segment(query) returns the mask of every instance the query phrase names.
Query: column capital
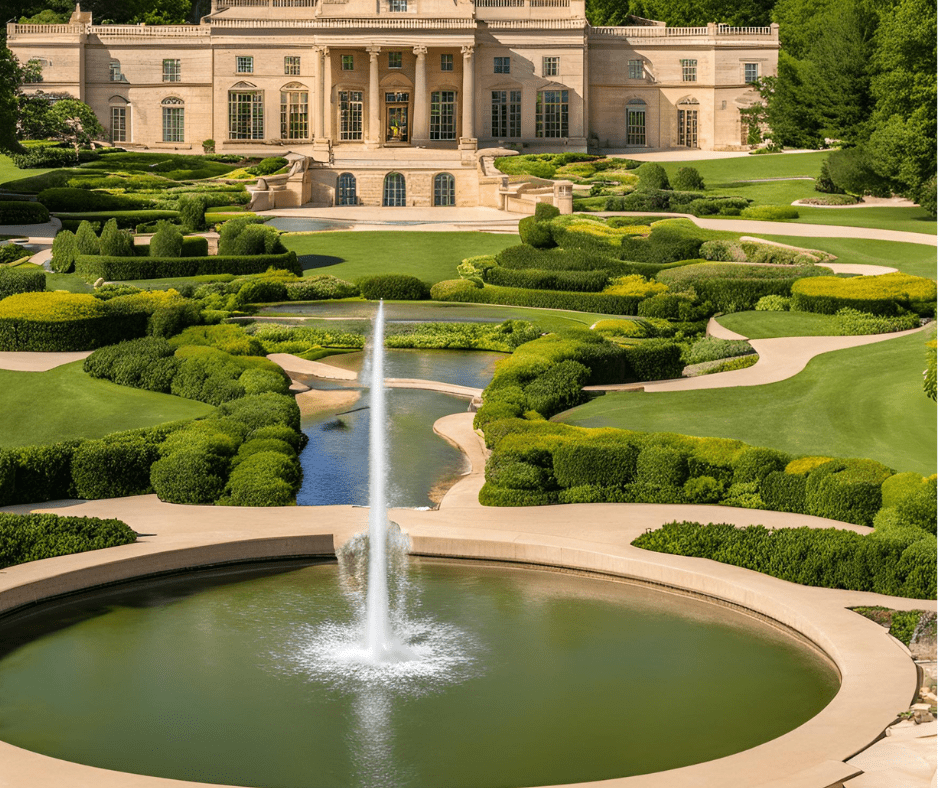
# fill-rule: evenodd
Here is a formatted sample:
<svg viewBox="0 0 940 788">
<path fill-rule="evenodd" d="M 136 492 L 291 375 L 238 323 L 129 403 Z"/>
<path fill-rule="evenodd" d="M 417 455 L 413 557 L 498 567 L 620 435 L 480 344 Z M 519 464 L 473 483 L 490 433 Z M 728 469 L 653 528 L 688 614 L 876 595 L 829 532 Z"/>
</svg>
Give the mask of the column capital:
<svg viewBox="0 0 940 788">
<path fill-rule="evenodd" d="M 330 50 L 328 46 L 320 45 L 313 47 L 314 51 L 319 55 L 325 56 L 329 55 Z"/>
<path fill-rule="evenodd" d="M 368 52 L 370 56 L 370 60 L 374 61 L 377 60 L 378 56 L 381 52 L 381 46 L 375 45 L 371 45 L 366 48 L 366 52 Z"/>
<path fill-rule="evenodd" d="M 474 45 L 465 45 L 461 47 L 461 52 L 464 58 L 471 58 L 474 53 Z"/>
<path fill-rule="evenodd" d="M 414 54 L 418 57 L 424 57 L 427 53 L 428 47 L 424 45 L 416 45 L 412 48 Z"/>
</svg>

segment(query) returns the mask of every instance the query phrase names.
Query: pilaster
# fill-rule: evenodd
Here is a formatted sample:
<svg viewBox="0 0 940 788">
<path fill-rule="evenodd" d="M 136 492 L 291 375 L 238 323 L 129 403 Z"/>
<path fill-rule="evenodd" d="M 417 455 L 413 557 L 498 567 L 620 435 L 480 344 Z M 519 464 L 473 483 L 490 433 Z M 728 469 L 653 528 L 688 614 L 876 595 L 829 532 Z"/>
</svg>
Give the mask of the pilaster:
<svg viewBox="0 0 940 788">
<path fill-rule="evenodd" d="M 413 144 L 423 144 L 429 140 L 429 124 L 426 57 L 427 53 L 427 47 L 423 45 L 417 45 L 412 48 L 416 58 L 414 116 L 411 137 Z"/>
<path fill-rule="evenodd" d="M 379 89 L 379 71 L 378 58 L 381 51 L 381 46 L 372 45 L 366 48 L 370 58 L 369 73 L 369 120 L 365 144 L 366 148 L 373 149 L 381 147 L 382 132 L 380 94 Z"/>
<path fill-rule="evenodd" d="M 476 150 L 477 140 L 475 133 L 474 115 L 475 107 L 475 63 L 473 46 L 462 46 L 461 50 L 463 57 L 462 112 L 461 133 L 459 144 L 460 150 Z"/>
</svg>

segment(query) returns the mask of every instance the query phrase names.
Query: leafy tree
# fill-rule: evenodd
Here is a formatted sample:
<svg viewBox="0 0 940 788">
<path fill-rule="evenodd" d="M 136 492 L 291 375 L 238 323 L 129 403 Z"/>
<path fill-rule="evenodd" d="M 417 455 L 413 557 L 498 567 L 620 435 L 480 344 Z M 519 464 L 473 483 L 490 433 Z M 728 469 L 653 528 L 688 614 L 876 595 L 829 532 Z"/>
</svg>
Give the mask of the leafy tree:
<svg viewBox="0 0 940 788">
<path fill-rule="evenodd" d="M 47 114 L 48 127 L 50 132 L 49 137 L 70 143 L 77 151 L 81 145 L 88 145 L 105 138 L 107 134 L 92 109 L 85 103 L 76 99 L 64 99 L 52 105 Z"/>
</svg>

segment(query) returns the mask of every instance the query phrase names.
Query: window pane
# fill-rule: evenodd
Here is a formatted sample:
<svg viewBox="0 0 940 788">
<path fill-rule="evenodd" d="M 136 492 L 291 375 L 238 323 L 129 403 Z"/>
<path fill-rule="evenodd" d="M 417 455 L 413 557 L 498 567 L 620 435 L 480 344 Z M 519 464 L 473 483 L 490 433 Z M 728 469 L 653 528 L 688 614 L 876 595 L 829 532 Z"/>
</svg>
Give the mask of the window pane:
<svg viewBox="0 0 940 788">
<path fill-rule="evenodd" d="M 405 207 L 406 203 L 405 183 L 404 176 L 399 173 L 389 173 L 385 178 L 383 192 L 383 206 Z"/>
<path fill-rule="evenodd" d="M 510 57 L 494 57 L 494 73 L 503 74 L 510 74 Z"/>
<path fill-rule="evenodd" d="M 308 93 L 304 91 L 281 91 L 281 139 L 306 139 L 308 135 Z"/>
<path fill-rule="evenodd" d="M 253 57 L 249 56 L 237 56 L 236 61 L 236 73 L 253 73 Z"/>
<path fill-rule="evenodd" d="M 407 12 L 407 0 L 390 0 L 389 9 L 392 12 Z"/>
<path fill-rule="evenodd" d="M 745 79 L 745 83 L 751 83 L 756 82 L 758 78 L 758 63 L 744 63 Z"/>
<path fill-rule="evenodd" d="M 229 95 L 229 130 L 230 138 L 234 140 L 247 139 L 255 140 L 264 138 L 263 97 L 263 93 L 259 91 L 231 91 Z"/>
<path fill-rule="evenodd" d="M 452 91 L 436 91 L 431 94 L 429 137 L 433 140 L 451 140 L 456 139 L 455 104 L 456 93 Z"/>
<path fill-rule="evenodd" d="M 450 173 L 442 173 L 435 176 L 434 183 L 434 206 L 455 206 L 455 179 Z"/>
<path fill-rule="evenodd" d="M 354 55 L 341 55 L 341 67 L 343 71 L 354 71 Z"/>
<path fill-rule="evenodd" d="M 402 68 L 402 52 L 388 52 L 388 68 Z"/>
<path fill-rule="evenodd" d="M 697 80 L 697 60 L 693 59 L 681 59 L 682 71 L 682 81 L 688 82 L 691 81 L 693 82 Z"/>
<path fill-rule="evenodd" d="M 338 91 L 339 115 L 339 131 L 341 140 L 361 140 L 363 133 L 363 93 L 359 91 Z"/>
<path fill-rule="evenodd" d="M 453 71 L 453 54 L 441 54 L 441 71 Z"/>
<path fill-rule="evenodd" d="M 284 61 L 284 73 L 287 75 L 300 75 L 300 69 L 301 61 L 299 56 L 285 56 Z"/>
<path fill-rule="evenodd" d="M 126 126 L 126 107 L 111 107 L 111 130 L 113 142 L 123 142 L 127 141 Z"/>
<path fill-rule="evenodd" d="M 536 137 L 564 138 L 568 136 L 568 90 L 552 90 L 537 92 L 536 111 Z"/>
<path fill-rule="evenodd" d="M 168 107 L 164 106 L 162 110 L 163 118 L 163 142 L 184 142 L 184 108 L 180 107 Z"/>
<path fill-rule="evenodd" d="M 521 91 L 491 91 L 492 137 L 508 138 L 521 136 Z"/>
<path fill-rule="evenodd" d="M 559 61 L 559 57 L 543 57 L 543 70 L 542 72 L 543 76 L 558 76 Z"/>
<path fill-rule="evenodd" d="M 643 79 L 643 64 L 641 60 L 628 60 L 629 72 L 629 79 Z"/>
<path fill-rule="evenodd" d="M 627 108 L 627 137 L 626 142 L 628 146 L 646 146 L 646 113 L 645 109 L 631 109 Z"/>
<path fill-rule="evenodd" d="M 180 59 L 163 59 L 163 82 L 177 82 L 181 81 Z"/>
</svg>

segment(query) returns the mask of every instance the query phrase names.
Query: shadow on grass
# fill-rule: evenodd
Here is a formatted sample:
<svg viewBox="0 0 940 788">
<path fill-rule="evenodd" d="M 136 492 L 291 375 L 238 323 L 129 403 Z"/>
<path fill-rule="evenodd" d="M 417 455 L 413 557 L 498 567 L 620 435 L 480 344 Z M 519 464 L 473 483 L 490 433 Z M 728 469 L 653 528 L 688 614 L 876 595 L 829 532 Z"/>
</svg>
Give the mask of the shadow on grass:
<svg viewBox="0 0 940 788">
<path fill-rule="evenodd" d="M 323 255 L 312 254 L 306 255 L 298 256 L 298 260 L 304 271 L 330 267 L 345 262 L 345 258 L 329 255 Z"/>
</svg>

